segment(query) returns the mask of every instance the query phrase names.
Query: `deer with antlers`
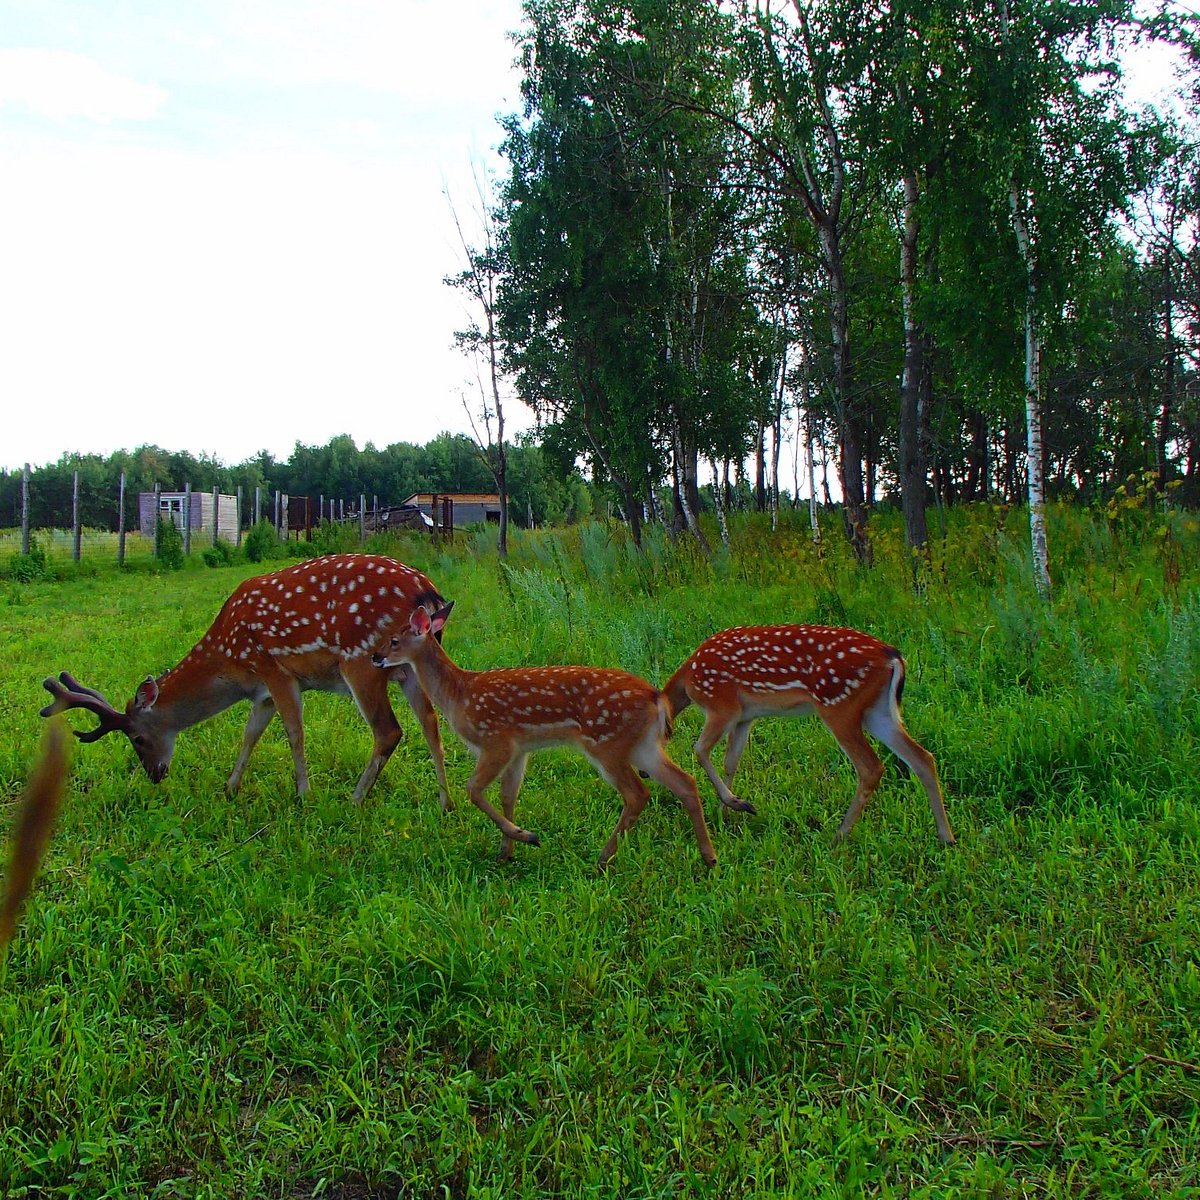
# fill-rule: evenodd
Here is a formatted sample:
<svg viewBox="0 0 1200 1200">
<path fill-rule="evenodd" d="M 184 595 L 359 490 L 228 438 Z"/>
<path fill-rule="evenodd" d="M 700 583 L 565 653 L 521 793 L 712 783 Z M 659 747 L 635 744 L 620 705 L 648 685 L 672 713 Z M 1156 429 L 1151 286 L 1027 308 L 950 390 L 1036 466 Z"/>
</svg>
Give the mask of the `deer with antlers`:
<svg viewBox="0 0 1200 1200">
<path fill-rule="evenodd" d="M 604 870 L 617 848 L 618 838 L 636 822 L 649 796 L 639 771 L 665 786 L 679 798 L 691 818 L 701 858 L 711 867 L 716 861 L 694 779 L 671 761 L 664 748 L 671 729 L 666 700 L 649 683 L 624 671 L 580 666 L 555 666 L 470 671 L 458 667 L 437 641 L 452 604 L 431 615 L 422 608 L 414 611 L 407 626 L 393 631 L 372 659 L 382 671 L 410 664 L 421 686 L 476 757 L 476 766 L 466 785 L 469 799 L 502 830 L 501 860 L 510 859 L 515 841 L 537 846 L 538 836 L 514 824 L 513 817 L 530 752 L 561 743 L 577 747 L 624 799 L 621 815 L 599 858 L 598 868 Z M 500 781 L 501 814 L 483 795 L 497 777 Z"/>
<path fill-rule="evenodd" d="M 126 733 L 149 777 L 157 784 L 168 774 L 177 734 L 246 699 L 252 702 L 241 749 L 226 785 L 230 794 L 236 793 L 255 745 L 276 712 L 283 722 L 294 760 L 297 793 L 309 792 L 302 720 L 302 691 L 317 690 L 350 693 L 374 734 L 373 752 L 352 794 L 356 804 L 362 801 L 403 736 L 388 698 L 389 680 L 397 680 L 420 724 L 435 765 L 442 809 L 450 810 L 437 715 L 411 669 L 382 672 L 371 663 L 370 651 L 385 631 L 406 625 L 415 609 L 437 611 L 446 603 L 427 576 L 393 559 L 379 555 L 342 554 L 311 560 L 241 583 L 225 603 L 210 628 L 179 664 L 158 678 L 147 677 L 123 711 L 113 707 L 99 691 L 81 685 L 67 672 L 43 682 L 55 700 L 40 711 L 43 718 L 75 707 L 94 714 L 100 723 L 91 730 L 74 732 L 82 742 L 93 742 L 112 732 Z"/>
<path fill-rule="evenodd" d="M 873 637 L 855 630 L 815 625 L 733 627 L 713 635 L 700 645 L 668 681 L 663 690 L 674 716 L 694 702 L 706 716 L 694 751 L 725 807 L 755 813 L 753 805 L 736 797 L 730 788 L 754 721 L 763 715 L 818 715 L 850 759 L 858 777 L 858 788 L 838 830 L 838 838 L 847 837 L 882 778 L 884 766 L 864 735 L 864 729 L 894 752 L 917 776 L 926 790 L 940 840 L 951 845 L 955 840 L 948 821 L 933 757 L 905 730 L 899 709 L 907 670 L 899 650 Z M 709 754 L 723 736 L 727 736 L 723 780 L 716 770 Z"/>
</svg>

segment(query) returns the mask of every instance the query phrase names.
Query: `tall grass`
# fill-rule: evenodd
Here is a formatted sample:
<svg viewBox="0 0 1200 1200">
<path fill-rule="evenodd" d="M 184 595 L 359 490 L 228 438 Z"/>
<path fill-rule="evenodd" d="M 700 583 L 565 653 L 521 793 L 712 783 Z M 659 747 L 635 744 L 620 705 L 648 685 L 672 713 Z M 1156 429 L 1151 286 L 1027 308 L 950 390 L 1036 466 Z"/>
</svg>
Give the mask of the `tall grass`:
<svg viewBox="0 0 1200 1200">
<path fill-rule="evenodd" d="M 652 530 L 641 555 L 611 526 L 513 535 L 508 562 L 497 562 L 489 541 L 446 548 L 409 538 L 374 543 L 426 571 L 457 604 L 444 643 L 466 667 L 571 661 L 620 665 L 660 682 L 708 632 L 736 623 L 819 620 L 850 624 L 900 645 L 910 665 L 905 722 L 938 758 L 959 847 L 940 847 L 919 785 L 892 771 L 847 845 L 831 840 L 855 777 L 817 722 L 761 722 L 738 779 L 758 818 L 722 813 L 702 780 L 720 866 L 704 872 L 679 805 L 659 792 L 603 878 L 592 866 L 619 804 L 583 759 L 554 751 L 532 761 L 520 817 L 543 841 L 500 865 L 496 829 L 461 799 L 469 758 L 448 736 L 448 767 L 459 810 L 440 814 L 432 768 L 410 713 L 399 712 L 408 735 L 363 809 L 346 803 L 369 749 L 369 730 L 343 697 L 305 698 L 313 797 L 295 801 L 289 750 L 277 727 L 264 736 L 236 802 L 221 793 L 241 737 L 239 711 L 182 734 L 170 778 L 155 790 L 115 739 L 77 748 L 67 807 L 43 877 L 0 977 L 0 1195 L 103 1196 L 1187 1196 L 1199 1188 L 1200 836 L 1195 778 L 1200 736 L 1200 531 L 1189 517 L 1172 519 L 1178 571 L 1152 530 L 1126 530 L 1069 509 L 1051 514 L 1056 596 L 1045 608 L 1032 589 L 1021 513 L 981 509 L 955 513 L 915 592 L 899 526 L 880 521 L 874 570 L 855 567 L 832 527 L 818 553 L 803 523 L 735 522 L 731 550 L 709 558 Z M 66 668 L 115 699 L 189 649 L 247 566 L 158 577 L 121 575 L 10 588 L 0 628 L 3 796 L 15 799 L 37 746 L 41 676 Z M 690 770 L 699 717 L 683 713 L 671 752 Z"/>
</svg>

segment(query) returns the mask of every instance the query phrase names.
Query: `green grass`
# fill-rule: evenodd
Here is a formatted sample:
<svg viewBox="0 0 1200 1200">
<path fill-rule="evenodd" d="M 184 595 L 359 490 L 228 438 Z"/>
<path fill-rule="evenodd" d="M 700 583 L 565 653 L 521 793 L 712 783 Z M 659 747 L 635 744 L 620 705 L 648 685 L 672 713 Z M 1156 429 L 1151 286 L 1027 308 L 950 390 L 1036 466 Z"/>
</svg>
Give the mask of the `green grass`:
<svg viewBox="0 0 1200 1200">
<path fill-rule="evenodd" d="M 485 535 L 449 550 L 414 541 L 393 546 L 458 602 L 444 643 L 464 666 L 574 661 L 620 665 L 661 681 L 709 631 L 749 621 L 838 620 L 894 641 L 908 658 L 907 726 L 938 757 L 959 847 L 939 845 L 921 787 L 892 770 L 848 844 L 832 842 L 855 781 L 834 741 L 815 721 L 760 722 L 738 776 L 759 817 L 721 814 L 706 780 L 701 784 L 720 866 L 704 870 L 681 806 L 660 789 L 603 878 L 593 868 L 620 803 L 581 757 L 550 751 L 532 759 L 517 818 L 543 840 L 500 865 L 498 832 L 462 798 L 469 756 L 446 735 L 455 814 L 439 813 L 432 767 L 410 712 L 396 699 L 407 736 L 363 808 L 346 803 L 370 746 L 367 728 L 344 697 L 306 697 L 311 799 L 295 800 L 290 754 L 277 724 L 263 737 L 237 801 L 222 795 L 245 719 L 239 708 L 181 736 L 170 778 L 155 789 L 116 738 L 76 749 L 68 800 L 40 882 L 0 977 L 0 1195 L 7 1196 L 912 1196 L 1185 1196 L 1200 1190 L 1200 836 L 1195 765 L 1200 751 L 1200 541 L 1194 519 L 1174 518 L 1170 540 L 1058 509 L 1050 527 L 1057 595 L 1047 610 L 1031 594 L 1021 513 L 958 512 L 918 595 L 909 590 L 898 528 L 881 521 L 875 570 L 854 568 L 831 527 L 824 558 L 814 555 L 801 520 L 774 535 L 755 521 L 736 525 L 733 551 L 709 562 L 655 535 L 641 557 L 604 526 L 516 537 L 509 564 L 497 565 Z M 235 582 L 257 568 L 130 574 L 8 587 L 0 630 L 0 788 L 14 801 L 37 748 L 42 676 L 65 669 L 123 701 L 140 677 L 174 663 L 204 630 Z M 699 715 L 682 716 L 672 752 L 689 771 Z"/>
</svg>

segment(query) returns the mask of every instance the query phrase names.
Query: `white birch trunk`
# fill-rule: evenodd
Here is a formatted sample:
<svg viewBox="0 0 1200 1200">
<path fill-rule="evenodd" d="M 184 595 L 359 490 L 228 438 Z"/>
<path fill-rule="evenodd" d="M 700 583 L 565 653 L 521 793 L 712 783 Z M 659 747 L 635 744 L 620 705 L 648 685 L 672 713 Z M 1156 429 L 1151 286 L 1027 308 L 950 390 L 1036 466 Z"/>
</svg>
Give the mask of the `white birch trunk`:
<svg viewBox="0 0 1200 1200">
<path fill-rule="evenodd" d="M 713 490 L 719 530 L 722 543 L 727 551 L 730 547 L 730 539 L 724 500 L 723 489 L 715 458 L 708 458 L 713 477 Z"/>
<path fill-rule="evenodd" d="M 1025 399 L 1027 434 L 1027 474 L 1034 581 L 1041 598 L 1048 600 L 1051 593 L 1045 513 L 1042 416 L 1040 396 L 1040 340 L 1037 315 L 1037 290 L 1034 255 L 1028 226 L 1015 183 L 1010 188 L 1009 197 L 1014 231 L 1026 275 L 1025 331 Z"/>
<path fill-rule="evenodd" d="M 817 514 L 814 442 L 813 423 L 810 414 L 806 419 L 806 454 L 808 470 L 809 494 L 809 511 L 813 542 L 815 546 L 819 546 L 821 542 L 821 533 Z"/>
</svg>

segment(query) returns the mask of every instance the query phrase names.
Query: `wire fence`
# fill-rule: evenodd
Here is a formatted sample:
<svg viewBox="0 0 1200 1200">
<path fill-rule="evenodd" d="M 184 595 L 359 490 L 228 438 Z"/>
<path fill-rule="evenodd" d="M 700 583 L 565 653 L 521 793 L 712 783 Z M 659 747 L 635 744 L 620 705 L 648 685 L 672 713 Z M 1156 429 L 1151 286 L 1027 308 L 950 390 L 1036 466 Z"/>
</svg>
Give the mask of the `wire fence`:
<svg viewBox="0 0 1200 1200">
<path fill-rule="evenodd" d="M 80 474 L 74 473 L 71 513 L 50 513 L 50 523 L 36 529 L 31 526 L 31 482 L 28 464 L 21 475 L 20 528 L 0 528 L 0 559 L 32 555 L 56 562 L 104 558 L 120 565 L 158 557 L 160 521 L 169 521 L 181 531 L 185 553 L 217 546 L 220 540 L 239 547 L 246 530 L 262 521 L 270 522 L 279 538 L 313 540 L 314 529 L 326 520 L 357 529 L 360 541 L 375 532 L 406 527 L 421 529 L 435 536 L 451 536 L 454 529 L 454 502 L 448 494 L 428 496 L 430 516 L 414 505 L 380 506 L 379 497 L 362 494 L 350 500 L 330 497 L 291 496 L 285 492 L 258 487 L 246 498 L 240 485 L 234 495 L 194 490 L 187 483 L 182 491 L 166 490 L 156 484 L 153 491 L 127 495 L 124 471 L 120 477 L 114 507 L 117 529 L 87 528 L 81 518 Z"/>
</svg>

